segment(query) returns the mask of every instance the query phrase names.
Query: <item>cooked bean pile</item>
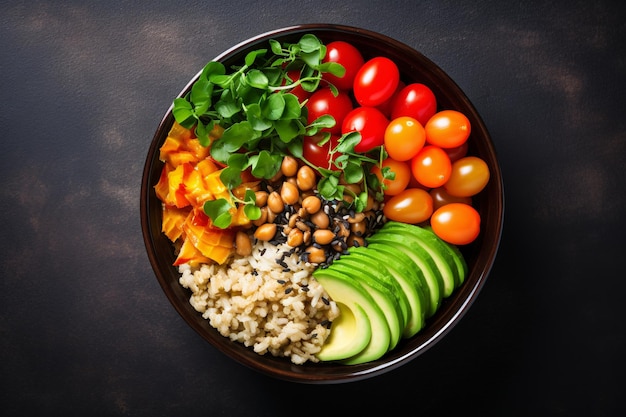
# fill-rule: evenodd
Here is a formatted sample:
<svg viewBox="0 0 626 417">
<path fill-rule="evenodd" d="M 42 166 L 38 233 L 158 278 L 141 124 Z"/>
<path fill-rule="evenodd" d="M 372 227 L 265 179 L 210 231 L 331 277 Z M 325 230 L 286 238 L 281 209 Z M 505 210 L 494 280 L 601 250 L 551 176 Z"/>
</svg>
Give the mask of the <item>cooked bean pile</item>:
<svg viewBox="0 0 626 417">
<path fill-rule="evenodd" d="M 244 256 L 250 252 L 253 239 L 279 244 L 285 243 L 292 248 L 285 256 L 297 252 L 302 260 L 323 266 L 330 264 L 353 246 L 362 246 L 366 244 L 365 238 L 383 224 L 382 208 L 370 197 L 364 211 L 358 213 L 351 209 L 352 194 L 348 191 L 344 195 L 344 201 L 322 199 L 316 191 L 318 178 L 315 170 L 307 165 L 299 164 L 295 158 L 287 156 L 283 160 L 279 173 L 271 180 L 261 183 L 256 191 L 256 204 L 261 210 L 261 217 L 253 222 L 252 231 L 239 231 L 235 242 L 238 254 Z M 358 195 L 362 191 L 359 185 L 351 184 L 344 187 Z M 280 257 L 277 262 L 282 263 Z"/>
</svg>

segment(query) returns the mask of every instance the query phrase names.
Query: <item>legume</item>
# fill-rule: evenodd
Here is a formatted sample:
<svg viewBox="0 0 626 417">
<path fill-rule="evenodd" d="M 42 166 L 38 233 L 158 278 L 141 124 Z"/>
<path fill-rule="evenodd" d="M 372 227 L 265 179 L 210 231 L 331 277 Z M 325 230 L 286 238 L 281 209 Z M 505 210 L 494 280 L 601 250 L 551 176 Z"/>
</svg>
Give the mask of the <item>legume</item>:
<svg viewBox="0 0 626 417">
<path fill-rule="evenodd" d="M 317 173 L 307 165 L 297 166 L 298 161 L 286 156 L 281 165 L 280 173 L 270 180 L 261 183 L 256 195 L 256 204 L 261 210 L 261 218 L 251 223 L 254 238 L 276 244 L 286 243 L 291 248 L 288 254 L 297 253 L 303 261 L 314 263 L 324 266 L 332 263 L 353 246 L 361 246 L 366 244 L 365 237 L 381 225 L 383 217 L 377 203 L 371 197 L 364 212 L 356 213 L 350 207 L 351 195 L 361 193 L 360 185 L 352 184 L 346 186 L 347 191 L 344 196 L 344 201 L 329 201 L 322 198 L 316 191 Z"/>
</svg>

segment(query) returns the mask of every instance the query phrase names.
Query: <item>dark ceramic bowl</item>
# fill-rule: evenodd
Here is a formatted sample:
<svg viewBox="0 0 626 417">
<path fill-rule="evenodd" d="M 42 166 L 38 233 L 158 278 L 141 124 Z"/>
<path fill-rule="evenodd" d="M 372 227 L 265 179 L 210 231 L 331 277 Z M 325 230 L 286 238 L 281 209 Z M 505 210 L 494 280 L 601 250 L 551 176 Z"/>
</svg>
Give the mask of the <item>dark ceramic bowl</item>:
<svg viewBox="0 0 626 417">
<path fill-rule="evenodd" d="M 172 264 L 175 258 L 171 243 L 161 232 L 161 205 L 152 188 L 158 181 L 162 166 L 159 160 L 159 150 L 174 121 L 170 107 L 158 127 L 151 143 L 143 173 L 140 208 L 143 235 L 149 259 L 159 282 L 170 302 L 187 323 L 214 347 L 236 361 L 257 371 L 284 380 L 308 383 L 336 383 L 360 380 L 385 373 L 415 359 L 445 336 L 462 317 L 478 296 L 493 264 L 499 245 L 503 223 L 504 199 L 501 173 L 493 144 L 487 130 L 475 108 L 454 81 L 434 63 L 407 45 L 380 34 L 358 28 L 335 25 L 308 24 L 280 29 L 257 36 L 237 45 L 215 58 L 228 66 L 243 61 L 244 54 L 258 48 L 270 39 L 295 42 L 305 33 L 313 33 L 326 43 L 335 40 L 345 40 L 359 48 L 366 58 L 376 56 L 387 56 L 397 63 L 404 81 L 425 83 L 434 91 L 440 109 L 456 109 L 468 116 L 472 126 L 469 153 L 486 160 L 491 172 L 489 184 L 473 201 L 482 217 L 482 234 L 473 243 L 462 248 L 470 269 L 469 275 L 463 285 L 444 301 L 438 311 L 417 335 L 400 343 L 396 348 L 380 359 L 366 364 L 349 366 L 332 363 L 310 363 L 295 366 L 288 359 L 256 354 L 251 350 L 220 335 L 189 303 L 190 293 L 178 283 L 179 274 Z M 197 77 L 198 73 L 179 95 L 184 97 Z"/>
</svg>

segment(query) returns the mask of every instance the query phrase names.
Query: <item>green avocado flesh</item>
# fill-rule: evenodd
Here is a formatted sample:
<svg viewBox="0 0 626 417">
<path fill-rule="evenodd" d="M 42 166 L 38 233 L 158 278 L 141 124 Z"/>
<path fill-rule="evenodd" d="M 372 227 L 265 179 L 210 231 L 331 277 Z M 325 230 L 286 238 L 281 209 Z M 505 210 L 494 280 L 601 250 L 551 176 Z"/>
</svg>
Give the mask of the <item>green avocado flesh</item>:
<svg viewBox="0 0 626 417">
<path fill-rule="evenodd" d="M 445 298 L 449 297 L 460 282 L 459 273 L 451 252 L 443 246 L 442 242 L 434 233 L 422 228 L 400 223 L 387 223 L 380 229 L 379 233 L 386 233 L 395 234 L 401 236 L 424 249 L 432 258 L 441 274 L 443 283 L 442 292 L 442 297 Z"/>
<path fill-rule="evenodd" d="M 458 287 L 464 282 L 469 270 L 465 259 L 458 247 L 448 243 L 446 241 L 439 239 L 441 245 L 448 250 L 451 254 L 456 265 L 458 272 L 459 276 L 459 280 Z M 434 233 L 429 225 L 423 228 L 434 235 Z"/>
<path fill-rule="evenodd" d="M 339 361 L 345 364 L 357 364 L 376 360 L 395 348 L 402 339 L 412 337 L 425 327 L 427 320 L 437 312 L 443 299 L 450 296 L 464 281 L 468 272 L 468 266 L 459 249 L 439 239 L 430 228 L 389 221 L 367 240 L 367 246 L 351 247 L 348 253 L 324 268 L 318 268 L 313 274 L 340 308 L 341 316 L 333 322 L 329 338 L 317 356 L 321 361 Z"/>
<path fill-rule="evenodd" d="M 365 247 L 354 247 L 349 250 L 351 256 L 345 256 L 337 262 L 349 262 L 356 263 L 361 269 L 365 268 L 366 275 L 371 275 L 375 280 L 385 284 L 391 289 L 395 304 L 400 310 L 402 325 L 403 328 L 409 319 L 410 309 L 410 304 L 407 295 L 400 284 L 385 263 L 381 263 L 381 259 L 373 254 L 372 252 Z"/>
<path fill-rule="evenodd" d="M 347 305 L 339 302 L 337 304 L 340 311 L 339 317 L 332 323 L 333 329 L 320 352 L 317 355 L 320 360 L 325 361 L 340 360 L 355 355 L 363 350 L 367 345 L 371 338 L 371 326 L 367 315 L 363 308 L 356 302 Z M 339 285 L 332 290 L 336 294 L 346 290 Z"/>
<path fill-rule="evenodd" d="M 403 236 L 399 236 L 388 232 L 383 233 L 379 232 L 368 238 L 369 242 L 384 244 L 394 247 L 399 250 L 401 250 L 410 257 L 413 263 L 412 268 L 418 268 L 423 272 L 429 291 L 430 298 L 429 307 L 426 313 L 426 318 L 431 317 L 438 309 L 443 298 L 442 290 L 443 288 L 443 279 L 440 272 L 431 256 L 418 245 L 406 240 Z"/>
<path fill-rule="evenodd" d="M 411 260 L 405 253 L 390 246 L 378 244 L 370 244 L 365 250 L 382 265 L 385 265 L 398 282 L 406 296 L 409 303 L 409 315 L 403 333 L 403 337 L 408 338 L 418 333 L 425 326 L 425 314 L 428 307 L 428 290 L 421 270 L 414 268 L 410 268 Z"/>
<path fill-rule="evenodd" d="M 354 276 L 369 293 L 383 311 L 390 331 L 390 342 L 387 350 L 393 349 L 401 339 L 404 323 L 395 290 L 384 280 L 380 278 L 378 271 L 373 271 L 364 266 L 364 264 L 358 262 L 351 256 L 346 256 L 344 260 L 335 261 L 329 269 L 337 270 Z"/>
<path fill-rule="evenodd" d="M 330 268 L 316 270 L 313 275 L 328 293 L 330 297 L 338 303 L 342 304 L 354 312 L 360 308 L 365 312 L 368 320 L 369 332 L 365 331 L 361 333 L 368 333 L 367 341 L 360 350 L 356 349 L 348 349 L 343 352 L 333 346 L 350 344 L 340 337 L 334 339 L 330 336 L 328 341 L 317 355 L 320 360 L 341 360 L 345 363 L 354 364 L 368 362 L 379 358 L 388 350 L 390 341 L 390 331 L 384 314 L 378 305 L 358 281 L 345 274 Z M 349 322 L 336 321 L 332 325 L 331 336 L 339 326 L 351 326 Z M 348 329 L 340 329 L 338 333 L 347 337 L 353 331 Z M 366 326 L 363 321 L 358 326 Z M 326 355 L 326 349 L 329 349 L 330 354 Z M 364 341 L 360 341 L 359 346 Z"/>
</svg>

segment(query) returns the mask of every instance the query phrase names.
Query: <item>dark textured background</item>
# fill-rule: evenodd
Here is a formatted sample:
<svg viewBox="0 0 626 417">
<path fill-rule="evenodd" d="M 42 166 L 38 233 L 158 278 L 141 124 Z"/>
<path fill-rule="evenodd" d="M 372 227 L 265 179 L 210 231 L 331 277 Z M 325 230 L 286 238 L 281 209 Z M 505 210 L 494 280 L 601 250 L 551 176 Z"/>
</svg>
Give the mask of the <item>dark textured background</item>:
<svg viewBox="0 0 626 417">
<path fill-rule="evenodd" d="M 621 1 L 370 1 L 185 1 L 3 1 L 0 5 L 0 123 L 2 147 L 0 166 L 0 209 L 2 237 L 0 244 L 0 409 L 3 415 L 262 416 L 332 414 L 337 408 L 349 407 L 354 415 L 416 409 L 410 415 L 572 416 L 577 415 L 614 416 L 624 412 L 625 336 L 624 278 L 626 180 L 626 12 Z M 358 26 L 391 36 L 422 52 L 453 77 L 480 111 L 497 148 L 505 181 L 506 216 L 501 248 L 488 282 L 468 314 L 439 344 L 406 366 L 373 379 L 334 386 L 312 386 L 276 381 L 228 360 L 189 328 L 167 301 L 152 272 L 142 240 L 139 217 L 139 189 L 144 161 L 152 135 L 171 101 L 206 62 L 234 44 L 259 33 L 299 23 L 333 23 Z"/>
</svg>

